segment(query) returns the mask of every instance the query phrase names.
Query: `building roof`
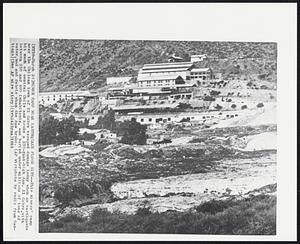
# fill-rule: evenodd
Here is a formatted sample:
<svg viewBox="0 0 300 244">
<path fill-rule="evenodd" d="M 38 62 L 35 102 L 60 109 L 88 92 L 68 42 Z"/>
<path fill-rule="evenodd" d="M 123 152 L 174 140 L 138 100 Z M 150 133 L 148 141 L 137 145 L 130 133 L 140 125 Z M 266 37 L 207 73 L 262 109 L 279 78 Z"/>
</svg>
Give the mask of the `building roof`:
<svg viewBox="0 0 300 244">
<path fill-rule="evenodd" d="M 166 68 L 162 69 L 153 69 L 139 71 L 141 72 L 138 74 L 145 74 L 154 73 L 169 72 L 185 72 L 189 70 L 191 68 L 185 67 L 181 68 L 176 68 L 164 69 Z"/>
<path fill-rule="evenodd" d="M 163 63 L 149 64 L 145 64 L 142 69 L 144 72 L 144 70 L 159 69 L 165 69 L 182 68 L 189 68 L 194 64 L 191 62 L 170 62 L 168 63 Z"/>
<path fill-rule="evenodd" d="M 151 76 L 139 77 L 138 81 L 140 82 L 142 81 L 146 81 L 161 80 L 174 80 L 178 78 L 184 79 L 179 75 L 178 74 L 176 75 L 172 75 L 156 76 Z"/>
<path fill-rule="evenodd" d="M 90 91 L 59 91 L 57 92 L 40 92 L 39 95 L 53 95 L 68 94 L 84 95 L 86 95 L 90 94 Z"/>
<path fill-rule="evenodd" d="M 207 55 L 205 54 L 202 54 L 198 55 L 192 55 L 190 56 L 194 58 L 199 57 L 207 57 Z"/>
<path fill-rule="evenodd" d="M 210 68 L 195 68 L 190 71 L 192 72 L 201 72 L 210 71 Z"/>
</svg>

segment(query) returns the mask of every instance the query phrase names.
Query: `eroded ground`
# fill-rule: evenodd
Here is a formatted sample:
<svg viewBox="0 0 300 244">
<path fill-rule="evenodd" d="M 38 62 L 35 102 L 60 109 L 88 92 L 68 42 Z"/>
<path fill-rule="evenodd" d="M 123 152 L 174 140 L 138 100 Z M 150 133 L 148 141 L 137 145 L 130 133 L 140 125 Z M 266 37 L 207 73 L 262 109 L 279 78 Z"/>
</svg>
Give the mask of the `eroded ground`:
<svg viewBox="0 0 300 244">
<path fill-rule="evenodd" d="M 276 193 L 276 154 L 276 126 L 272 125 L 262 125 L 258 126 L 247 126 L 207 129 L 184 126 L 176 126 L 164 129 L 166 133 L 175 140 L 171 144 L 135 146 L 102 142 L 86 149 L 64 146 L 60 156 L 48 155 L 52 152 L 59 153 L 61 148 L 46 149 L 46 154 L 42 151 L 40 157 L 40 202 L 41 212 L 49 214 L 50 218 L 59 218 L 70 213 L 74 213 L 88 217 L 95 208 L 104 208 L 112 212 L 120 212 L 132 214 L 142 207 L 149 207 L 152 212 L 164 212 L 168 210 L 185 211 L 202 203 L 214 199 L 245 198 L 251 193 L 259 192 L 266 186 L 271 186 L 267 193 Z"/>
</svg>

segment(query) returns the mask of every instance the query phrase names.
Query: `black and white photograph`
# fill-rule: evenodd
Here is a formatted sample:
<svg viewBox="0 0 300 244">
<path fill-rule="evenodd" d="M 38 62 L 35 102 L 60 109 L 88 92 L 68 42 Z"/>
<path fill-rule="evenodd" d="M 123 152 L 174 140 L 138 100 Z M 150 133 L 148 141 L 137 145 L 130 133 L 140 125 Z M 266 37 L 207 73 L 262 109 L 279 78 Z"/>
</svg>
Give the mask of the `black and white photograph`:
<svg viewBox="0 0 300 244">
<path fill-rule="evenodd" d="M 39 39 L 39 233 L 119 233 L 174 234 L 253 235 L 276 235 L 277 181 L 277 42 L 210 41 L 121 40 Z"/>
<path fill-rule="evenodd" d="M 3 210 L 3 241 L 195 241 L 199 242 L 230 241 L 297 241 L 297 3 L 217 3 L 213 2 L 197 3 L 108 3 L 77 2 L 71 3 L 17 3 L 5 2 L 3 6 Z"/>
</svg>

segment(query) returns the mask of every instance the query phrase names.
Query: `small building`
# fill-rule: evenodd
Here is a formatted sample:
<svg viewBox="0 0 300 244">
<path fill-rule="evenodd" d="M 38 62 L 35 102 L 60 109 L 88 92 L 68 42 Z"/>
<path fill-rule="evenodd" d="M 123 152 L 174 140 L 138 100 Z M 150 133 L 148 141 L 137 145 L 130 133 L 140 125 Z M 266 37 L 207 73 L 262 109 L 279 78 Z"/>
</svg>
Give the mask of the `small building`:
<svg viewBox="0 0 300 244">
<path fill-rule="evenodd" d="M 169 57 L 168 61 L 171 62 L 182 62 L 183 60 L 184 59 L 180 57 L 175 55 L 174 53 L 173 55 Z"/>
<path fill-rule="evenodd" d="M 207 60 L 207 55 L 206 54 L 202 54 L 200 55 L 191 55 L 190 61 L 194 63 L 195 62 L 201 62 L 205 60 L 206 58 Z"/>
<path fill-rule="evenodd" d="M 106 82 L 107 85 L 110 86 L 115 86 L 126 85 L 130 84 L 133 78 L 131 77 L 107 77 Z"/>
<path fill-rule="evenodd" d="M 65 91 L 61 92 L 43 92 L 39 93 L 39 103 L 45 106 L 53 105 L 54 104 L 61 101 L 67 101 L 78 100 L 90 97 L 94 97 L 95 95 L 96 94 L 91 94 L 90 91 Z"/>
<path fill-rule="evenodd" d="M 190 75 L 190 80 L 195 82 L 196 81 L 199 86 L 199 82 L 197 81 L 202 81 L 211 80 L 212 78 L 212 70 L 209 68 L 195 68 L 191 70 Z"/>
</svg>

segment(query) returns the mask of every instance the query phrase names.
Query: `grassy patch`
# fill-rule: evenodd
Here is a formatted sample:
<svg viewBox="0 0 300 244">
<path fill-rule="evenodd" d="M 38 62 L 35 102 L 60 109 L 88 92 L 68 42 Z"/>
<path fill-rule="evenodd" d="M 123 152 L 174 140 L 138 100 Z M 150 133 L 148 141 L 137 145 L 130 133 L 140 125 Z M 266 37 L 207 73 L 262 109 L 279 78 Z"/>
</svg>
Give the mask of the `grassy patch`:
<svg viewBox="0 0 300 244">
<path fill-rule="evenodd" d="M 68 233 L 73 232 L 108 233 L 169 233 L 192 234 L 214 234 L 265 235 L 276 235 L 276 196 L 261 195 L 242 200 L 213 201 L 205 203 L 188 212 L 176 212 L 172 211 L 161 213 L 152 213 L 147 209 L 141 209 L 134 215 L 129 215 L 117 213 L 110 213 L 102 209 L 96 209 L 88 220 L 71 216 L 66 217 L 52 223 L 40 223 L 40 232 L 64 232 Z"/>
</svg>

